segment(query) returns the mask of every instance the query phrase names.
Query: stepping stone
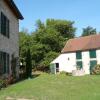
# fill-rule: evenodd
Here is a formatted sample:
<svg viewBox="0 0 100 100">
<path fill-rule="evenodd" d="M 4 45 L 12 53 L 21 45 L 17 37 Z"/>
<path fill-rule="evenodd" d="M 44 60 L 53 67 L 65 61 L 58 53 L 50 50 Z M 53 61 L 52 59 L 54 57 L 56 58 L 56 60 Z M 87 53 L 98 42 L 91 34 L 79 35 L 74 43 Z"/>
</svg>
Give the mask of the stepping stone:
<svg viewBox="0 0 100 100">
<path fill-rule="evenodd" d="M 16 100 L 14 98 L 10 97 L 6 97 L 6 100 Z"/>
</svg>

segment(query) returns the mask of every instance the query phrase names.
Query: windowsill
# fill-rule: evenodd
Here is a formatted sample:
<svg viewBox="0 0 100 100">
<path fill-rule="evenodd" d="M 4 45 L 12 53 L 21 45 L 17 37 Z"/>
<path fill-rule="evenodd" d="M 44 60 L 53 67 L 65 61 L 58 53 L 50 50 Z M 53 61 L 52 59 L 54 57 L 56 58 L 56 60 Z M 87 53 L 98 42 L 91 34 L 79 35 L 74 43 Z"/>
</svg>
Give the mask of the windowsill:
<svg viewBox="0 0 100 100">
<path fill-rule="evenodd" d="M 0 33 L 0 34 L 2 37 L 3 38 L 10 39 L 10 36 L 9 38 L 6 36 Z"/>
</svg>

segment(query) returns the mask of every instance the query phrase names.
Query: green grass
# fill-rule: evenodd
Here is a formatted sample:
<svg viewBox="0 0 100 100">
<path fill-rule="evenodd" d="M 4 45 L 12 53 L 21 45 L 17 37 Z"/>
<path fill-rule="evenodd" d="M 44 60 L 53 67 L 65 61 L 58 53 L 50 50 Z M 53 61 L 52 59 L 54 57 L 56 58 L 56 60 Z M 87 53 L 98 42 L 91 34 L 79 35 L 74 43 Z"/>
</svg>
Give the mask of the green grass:
<svg viewBox="0 0 100 100">
<path fill-rule="evenodd" d="M 63 74 L 61 75 L 55 75 L 43 74 L 35 78 L 26 80 L 22 82 L 20 82 L 9 87 L 5 89 L 0 91 L 0 100 L 5 100 L 5 98 L 11 96 L 9 97 L 20 98 L 26 98 L 34 100 L 100 100 L 100 77 L 99 75 L 95 76 L 94 75 L 90 76 L 77 77 L 67 76 Z"/>
</svg>

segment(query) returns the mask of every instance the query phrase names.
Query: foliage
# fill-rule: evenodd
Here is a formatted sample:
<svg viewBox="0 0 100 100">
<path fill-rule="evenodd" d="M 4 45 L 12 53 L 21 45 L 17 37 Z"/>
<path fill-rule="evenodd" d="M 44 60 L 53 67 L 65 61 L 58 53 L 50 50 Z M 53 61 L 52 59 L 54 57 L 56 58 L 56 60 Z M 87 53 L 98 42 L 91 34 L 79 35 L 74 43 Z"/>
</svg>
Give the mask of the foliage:
<svg viewBox="0 0 100 100">
<path fill-rule="evenodd" d="M 73 21 L 63 20 L 57 20 L 51 19 L 47 19 L 46 24 L 47 27 L 50 27 L 56 29 L 56 31 L 60 33 L 64 38 L 73 38 L 75 36 L 75 32 L 76 28 L 73 27 L 74 22 Z"/>
<path fill-rule="evenodd" d="M 50 64 L 50 62 L 54 60 L 54 59 L 60 54 L 52 51 L 51 51 L 47 53 L 47 55 L 46 53 L 44 58 L 40 63 L 40 67 L 41 65 L 44 70 L 46 69 L 47 70 L 50 68 L 48 67 Z"/>
<path fill-rule="evenodd" d="M 100 75 L 100 64 L 96 65 L 92 71 L 92 73 L 90 74 L 96 75 Z"/>
<path fill-rule="evenodd" d="M 30 47 L 31 43 L 31 36 L 25 31 L 23 31 L 19 33 L 19 44 L 20 58 L 21 62 L 22 60 L 25 61 L 26 57 L 26 53 Z"/>
<path fill-rule="evenodd" d="M 7 87 L 7 86 L 16 82 L 16 78 L 14 77 L 12 76 L 14 75 L 6 75 L 8 76 L 4 75 L 0 77 L 0 89 Z"/>
<path fill-rule="evenodd" d="M 32 65 L 31 58 L 30 49 L 28 49 L 28 51 L 26 53 L 26 75 L 27 79 L 29 77 L 31 77 L 32 71 Z"/>
<path fill-rule="evenodd" d="M 0 80 L 0 89 L 4 87 L 4 84 L 3 86 L 4 82 L 1 78 Z"/>
<path fill-rule="evenodd" d="M 69 39 L 74 37 L 75 35 L 75 28 L 73 26 L 74 22 L 69 21 L 65 20 L 61 20 L 47 19 L 46 23 L 41 22 L 41 20 L 38 20 L 36 24 L 37 28 L 36 27 L 36 31 L 29 35 L 26 31 L 24 31 L 20 32 L 20 58 L 24 65 L 26 65 L 26 60 L 25 60 L 27 56 L 26 55 L 29 48 L 30 50 L 30 51 L 32 62 L 32 67 L 35 68 L 39 68 L 41 67 L 43 69 L 48 67 L 50 62 L 58 56 L 65 43 L 65 41 Z"/>
<path fill-rule="evenodd" d="M 96 30 L 97 29 L 90 26 L 89 26 L 85 28 L 83 28 L 83 31 L 82 36 L 86 36 L 90 35 L 97 34 Z"/>
</svg>

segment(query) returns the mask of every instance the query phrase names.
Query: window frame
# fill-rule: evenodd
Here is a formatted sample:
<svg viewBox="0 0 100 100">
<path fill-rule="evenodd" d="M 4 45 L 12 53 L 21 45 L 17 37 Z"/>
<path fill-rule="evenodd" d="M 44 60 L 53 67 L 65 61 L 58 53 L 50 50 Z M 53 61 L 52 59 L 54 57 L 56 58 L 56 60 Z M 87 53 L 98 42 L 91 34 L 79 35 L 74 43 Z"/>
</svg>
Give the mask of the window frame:
<svg viewBox="0 0 100 100">
<path fill-rule="evenodd" d="M 3 74 L 9 73 L 9 66 L 10 62 L 9 58 L 10 60 L 10 55 L 8 53 L 0 51 L 0 70 L 1 68 L 0 72 L 1 76 Z"/>
<path fill-rule="evenodd" d="M 10 32 L 10 23 L 9 19 L 5 16 L 3 12 L 2 11 L 0 16 L 1 18 L 1 27 L 0 25 L 1 29 L 1 34 L 6 37 L 9 38 Z"/>
<path fill-rule="evenodd" d="M 96 58 L 96 49 L 92 49 L 94 50 L 89 50 L 89 57 L 92 58 Z"/>
<path fill-rule="evenodd" d="M 82 59 L 82 52 L 81 51 L 77 51 L 76 54 L 76 58 L 77 60 Z"/>
<path fill-rule="evenodd" d="M 79 67 L 81 69 L 83 68 L 83 62 L 82 61 L 76 61 L 76 65 L 77 65 L 77 67 Z M 81 64 L 81 66 L 79 66 Z M 79 65 L 78 64 L 79 64 Z"/>
</svg>

